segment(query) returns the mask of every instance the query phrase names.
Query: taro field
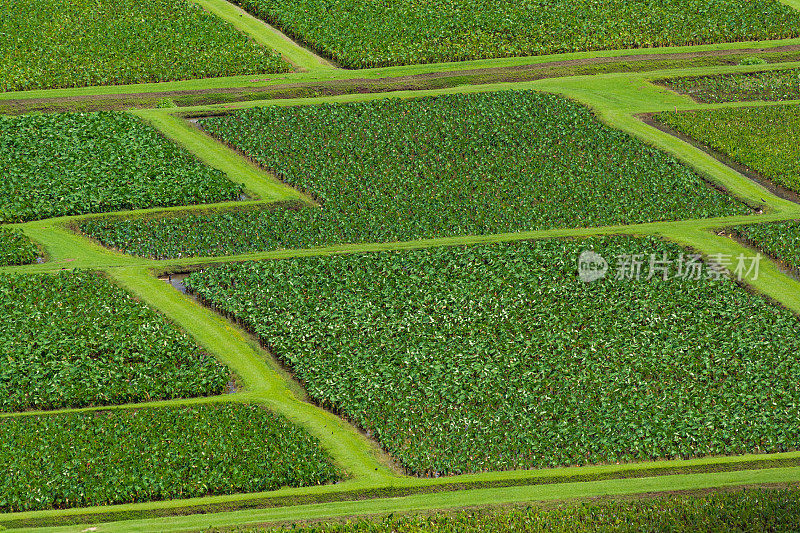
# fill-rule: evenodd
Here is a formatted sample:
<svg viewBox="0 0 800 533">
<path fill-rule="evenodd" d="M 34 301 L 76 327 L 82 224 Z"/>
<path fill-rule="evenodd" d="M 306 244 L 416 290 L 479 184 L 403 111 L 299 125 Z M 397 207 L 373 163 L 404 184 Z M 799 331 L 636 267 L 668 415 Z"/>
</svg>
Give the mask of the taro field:
<svg viewBox="0 0 800 533">
<path fill-rule="evenodd" d="M 0 464 L 0 530 L 13 532 L 316 531 L 800 531 L 800 144 L 800 0 L 542 2 L 255 0 L 0 0 Z"/>
</svg>

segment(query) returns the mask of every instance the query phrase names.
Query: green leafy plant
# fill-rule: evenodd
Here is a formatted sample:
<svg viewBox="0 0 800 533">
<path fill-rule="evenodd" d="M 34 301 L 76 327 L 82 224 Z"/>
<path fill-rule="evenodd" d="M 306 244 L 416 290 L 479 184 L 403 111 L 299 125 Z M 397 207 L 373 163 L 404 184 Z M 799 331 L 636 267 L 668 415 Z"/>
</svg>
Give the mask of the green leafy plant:
<svg viewBox="0 0 800 533">
<path fill-rule="evenodd" d="M 434 515 L 414 516 L 390 516 L 383 519 L 365 518 L 336 522 L 278 527 L 241 528 L 240 533 L 276 533 L 290 531 L 298 533 L 449 533 L 455 531 L 466 533 L 506 533 L 512 531 L 531 533 L 555 532 L 560 533 L 632 532 L 669 533 L 679 531 L 702 531 L 711 533 L 748 532 L 794 532 L 800 529 L 800 490 L 794 487 L 786 489 L 753 489 L 703 494 L 663 496 L 630 501 L 598 501 L 541 508 L 537 507 L 506 509 L 439 511 Z"/>
<path fill-rule="evenodd" d="M 180 80 L 257 73 L 287 72 L 290 68 L 277 52 L 259 45 L 227 23 L 192 2 L 184 0 L 28 0 L 0 1 L 0 50 L 0 92 Z"/>
<path fill-rule="evenodd" d="M 3 319 L 0 323 L 0 410 L 8 411 L 119 404 L 150 400 L 192 397 L 222 393 L 231 377 L 227 368 L 202 351 L 191 338 L 160 315 L 99 275 L 84 271 L 45 275 L 22 275 L 0 274 L 0 309 Z"/>
<path fill-rule="evenodd" d="M 616 280 L 613 268 L 608 278 L 588 285 L 577 278 L 577 257 L 590 248 L 610 261 L 622 254 L 666 255 L 676 261 L 685 249 L 649 238 L 616 237 L 568 241 L 561 240 L 307 258 L 224 265 L 190 275 L 187 286 L 213 307 L 247 325 L 293 370 L 313 399 L 367 430 L 412 473 L 431 475 L 491 470 L 563 466 L 794 450 L 800 442 L 800 385 L 796 377 L 800 371 L 800 323 L 794 315 L 726 279 Z"/>
<path fill-rule="evenodd" d="M 622 224 L 750 213 L 744 205 L 704 184 L 700 177 L 674 158 L 598 121 L 589 109 L 561 97 L 527 91 L 456 95 L 408 100 L 395 99 L 340 105 L 253 109 L 200 121 L 205 130 L 277 173 L 286 183 L 311 194 L 322 206 L 194 215 L 86 221 L 79 228 L 104 244 L 131 253 L 154 257 L 218 255 L 282 248 L 289 249 L 343 243 L 398 241 L 472 234 L 492 234 L 525 230 Z"/>
<path fill-rule="evenodd" d="M 152 501 L 244 492 L 261 492 L 280 488 L 323 484 L 337 481 L 341 476 L 315 438 L 285 419 L 255 405 L 224 404 L 186 407 L 155 408 L 12 417 L 0 419 L 0 457 L 5 473 L 0 480 L 0 509 L 11 512 Z"/>
<path fill-rule="evenodd" d="M 0 266 L 19 265 L 29 264 L 35 262 L 40 255 L 38 248 L 26 237 L 20 231 L 0 226 Z"/>
<path fill-rule="evenodd" d="M 800 272 L 800 221 L 778 222 L 737 226 L 731 229 L 736 233 L 751 243 L 756 245 L 767 254 L 785 263 L 795 270 Z"/>
<path fill-rule="evenodd" d="M 773 106 L 703 110 L 684 112 L 663 112 L 654 116 L 655 120 L 672 128 L 727 156 L 791 191 L 800 193 L 800 145 L 797 141 L 796 133 L 800 127 L 800 105 L 777 105 Z"/>
<path fill-rule="evenodd" d="M 661 80 L 660 83 L 667 86 L 676 91 L 689 95 L 696 100 L 703 103 L 729 102 L 758 100 L 771 101 L 776 101 L 800 99 L 800 69 L 794 69 L 765 71 L 761 72 L 690 77 L 683 77 Z"/>
<path fill-rule="evenodd" d="M 166 139 L 155 129 L 127 113 L 101 112 L 0 117 L 0 164 L 4 169 L 3 179 L 0 183 L 0 221 L 15 222 L 60 216 L 213 202 L 238 199 L 242 191 L 240 186 L 232 182 L 220 171 L 206 167 L 184 150 Z"/>
<path fill-rule="evenodd" d="M 579 6 L 565 0 L 517 0 L 510 2 L 478 0 L 292 0 L 231 0 L 252 13 L 278 26 L 289 34 L 321 51 L 346 67 L 358 68 L 393 65 L 442 62 L 499 57 L 536 55 L 607 49 L 641 48 L 800 37 L 800 13 L 774 0 L 660 0 L 657 5 L 645 0 L 609 0 L 601 2 L 581 2 Z"/>
</svg>

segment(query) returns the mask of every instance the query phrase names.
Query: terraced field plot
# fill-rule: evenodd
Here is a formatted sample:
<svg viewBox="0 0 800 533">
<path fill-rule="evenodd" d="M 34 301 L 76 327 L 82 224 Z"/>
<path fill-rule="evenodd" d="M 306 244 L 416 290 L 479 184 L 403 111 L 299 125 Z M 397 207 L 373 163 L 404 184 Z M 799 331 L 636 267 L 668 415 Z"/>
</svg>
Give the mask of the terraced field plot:
<svg viewBox="0 0 800 533">
<path fill-rule="evenodd" d="M 288 486 L 316 485 L 336 481 L 341 476 L 317 440 L 298 427 L 258 406 L 252 405 L 215 405 L 73 413 L 0 419 L 0 455 L 6 474 L 0 480 L 0 510 L 12 511 L 75 507 L 193 497 L 246 491 L 257 492 Z"/>
<path fill-rule="evenodd" d="M 680 112 L 667 112 L 654 115 L 656 120 L 715 150 L 758 173 L 765 178 L 795 193 L 800 193 L 800 145 L 797 141 L 796 133 L 800 127 L 800 105 L 777 105 L 762 107 L 748 107 Z"/>
<path fill-rule="evenodd" d="M 15 222 L 69 215 L 194 204 L 239 199 L 242 188 L 228 179 L 222 172 L 206 167 L 183 149 L 168 141 L 156 130 L 127 113 L 29 115 L 14 117 L 0 117 L 0 162 L 5 172 L 0 184 L 0 222 Z"/>
<path fill-rule="evenodd" d="M 778 259 L 796 270 L 800 271 L 800 221 L 787 221 L 740 226 L 732 228 L 737 234 L 758 247 L 767 254 Z"/>
<path fill-rule="evenodd" d="M 4 354 L 0 368 L 0 411 L 12 411 L 119 404 L 149 400 L 193 397 L 222 393 L 231 377 L 229 370 L 201 350 L 193 340 L 159 314 L 97 274 L 79 271 L 45 275 L 22 275 L 0 274 L 0 353 Z"/>
<path fill-rule="evenodd" d="M 800 69 L 789 69 L 785 70 L 773 70 L 749 73 L 690 77 L 681 77 L 662 80 L 662 84 L 676 91 L 689 95 L 698 102 L 709 103 L 762 100 L 767 101 L 776 101 L 800 99 Z"/>
<path fill-rule="evenodd" d="M 611 280 L 588 285 L 576 279 L 575 265 L 580 252 L 591 247 L 608 259 L 631 252 L 678 258 L 684 249 L 657 241 L 622 237 L 581 241 L 554 241 L 243 263 L 215 267 L 187 277 L 187 285 L 210 303 L 247 324 L 302 380 L 313 399 L 358 423 L 414 474 L 449 474 L 498 469 L 526 468 L 790 450 L 800 442 L 796 420 L 800 412 L 799 361 L 792 356 L 800 351 L 800 324 L 796 317 L 726 280 Z"/>
<path fill-rule="evenodd" d="M 552 531 L 582 533 L 619 530 L 619 525 L 624 523 L 628 531 L 669 531 L 693 529 L 708 531 L 746 531 L 750 530 L 784 532 L 795 531 L 800 510 L 800 494 L 797 489 L 782 490 L 749 490 L 689 497 L 681 496 L 663 497 L 642 501 L 585 503 L 544 509 L 533 507 L 505 510 L 467 510 L 454 512 L 441 511 L 431 516 L 390 516 L 384 519 L 370 517 L 343 522 L 244 529 L 244 533 L 276 533 L 290 531 L 300 533 L 416 533 L 422 531 L 430 533 L 448 533 L 455 531 L 466 533 L 496 533 L 513 531 L 538 532 Z"/>
<path fill-rule="evenodd" d="M 39 257 L 40 253 L 36 246 L 20 232 L 9 228 L 0 226 L 0 266 L 31 264 Z"/>
<path fill-rule="evenodd" d="M 382 100 L 356 104 L 252 109 L 199 121 L 205 130 L 244 153 L 294 187 L 310 193 L 321 204 L 321 208 L 275 209 L 194 216 L 99 220 L 81 223 L 81 230 L 106 245 L 131 253 L 157 258 L 241 253 L 258 250 L 289 249 L 344 243 L 404 241 L 423 238 L 491 234 L 525 230 L 622 224 L 751 213 L 745 205 L 707 186 L 697 174 L 673 158 L 599 122 L 587 108 L 555 95 L 513 91 L 404 100 Z"/>
<path fill-rule="evenodd" d="M 575 4 L 564 0 L 496 2 L 470 0 L 442 1 L 403 0 L 392 2 L 373 0 L 341 0 L 335 3 L 324 0 L 232 0 L 252 13 L 273 23 L 348 68 L 442 62 L 472 59 L 549 54 L 579 51 L 650 47 L 795 37 L 800 35 L 800 13 L 774 0 L 728 0 L 713 2 L 704 0 L 630 1 L 613 0 L 595 3 L 583 2 L 577 10 Z"/>
<path fill-rule="evenodd" d="M 143 2 L 132 0 L 2 0 L 0 7 L 0 92 L 178 80 L 242 74 L 285 72 L 290 68 L 276 52 L 260 46 L 231 26 L 187 0 L 150 0 Z"/>
</svg>

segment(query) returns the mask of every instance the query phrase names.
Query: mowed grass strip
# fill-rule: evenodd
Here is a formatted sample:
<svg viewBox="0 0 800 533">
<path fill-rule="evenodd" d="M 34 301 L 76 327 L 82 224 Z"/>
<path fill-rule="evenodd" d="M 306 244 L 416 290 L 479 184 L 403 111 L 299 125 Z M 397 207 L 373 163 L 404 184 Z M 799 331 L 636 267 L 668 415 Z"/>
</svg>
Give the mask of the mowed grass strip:
<svg viewBox="0 0 800 533">
<path fill-rule="evenodd" d="M 756 245 L 767 254 L 788 265 L 800 273 L 800 221 L 785 221 L 769 223 L 737 226 L 730 229 L 750 243 Z"/>
<path fill-rule="evenodd" d="M 665 0 L 654 2 L 649 0 L 582 2 L 577 9 L 574 3 L 563 0 L 498 2 L 481 0 L 401 0 L 390 2 L 378 0 L 231 0 L 250 12 L 274 24 L 348 68 L 357 68 L 598 50 L 657 47 L 796 37 L 800 34 L 800 13 L 774 0 Z"/>
<path fill-rule="evenodd" d="M 697 101 L 703 103 L 712 103 L 746 101 L 779 101 L 800 99 L 800 69 L 790 69 L 786 70 L 773 70 L 760 72 L 689 77 L 683 77 L 661 80 L 660 83 L 676 91 L 690 96 Z"/>
<path fill-rule="evenodd" d="M 600 226 L 750 213 L 745 205 L 706 185 L 697 174 L 674 158 L 600 122 L 588 108 L 556 95 L 513 91 L 507 92 L 441 96 L 408 100 L 390 99 L 360 103 L 285 108 L 271 107 L 240 111 L 228 116 L 200 120 L 204 130 L 246 154 L 292 186 L 310 193 L 322 206 L 154 218 L 95 220 L 82 223 L 81 229 L 104 244 L 130 253 L 156 258 L 236 254 L 260 250 L 291 249 L 346 243 L 385 242 L 475 234 L 482 235 L 526 230 Z"/>
<path fill-rule="evenodd" d="M 162 399 L 197 397 L 222 393 L 231 378 L 229 370 L 203 351 L 189 336 L 152 309 L 141 303 L 100 275 L 83 271 L 45 275 L 22 275 L 0 274 L 0 354 L 0 410 L 5 411 L 110 405 Z"/>
<path fill-rule="evenodd" d="M 0 510 L 9 511 L 55 509 L 197 497 L 242 492 L 259 492 L 282 488 L 324 484 L 339 480 L 342 476 L 316 439 L 297 426 L 257 405 L 215 404 L 210 405 L 28 416 L 0 419 L 0 453 L 5 473 L 0 482 Z"/>
<path fill-rule="evenodd" d="M 3 169 L 3 178 L 0 182 L 0 222 L 17 222 L 68 215 L 109 212 L 120 210 L 178 206 L 239 199 L 242 188 L 228 179 L 225 174 L 202 164 L 186 151 L 165 138 L 155 129 L 127 113 L 100 112 L 0 117 L 0 165 Z"/>
<path fill-rule="evenodd" d="M 188 0 L 150 0 L 143 2 L 132 0 L 2 0 L 0 7 L 0 92 L 168 81 L 246 74 L 285 72 L 290 68 L 275 51 L 261 46 L 231 26 Z"/>
<path fill-rule="evenodd" d="M 300 533 L 446 533 L 454 531 L 469 533 L 506 533 L 512 531 L 523 531 L 527 533 L 561 532 L 583 533 L 603 531 L 645 531 L 649 532 L 700 531 L 720 533 L 769 531 L 774 532 L 794 532 L 800 529 L 800 491 L 795 488 L 781 489 L 750 489 L 704 494 L 661 496 L 629 501 L 597 501 L 578 504 L 568 503 L 548 508 L 535 507 L 504 509 L 478 509 L 447 511 L 439 511 L 434 514 L 357 518 L 336 522 L 300 523 L 277 527 L 240 528 L 241 533 L 279 533 L 289 531 Z"/>
<path fill-rule="evenodd" d="M 191 274 L 186 284 L 215 308 L 244 322 L 294 371 L 314 400 L 359 424 L 415 475 L 443 475 L 501 469 L 548 467 L 794 450 L 800 442 L 800 386 L 796 378 L 800 369 L 800 322 L 792 314 L 726 280 L 674 278 L 664 281 L 660 275 L 646 281 L 649 257 L 679 261 L 686 250 L 657 240 L 620 237 L 571 241 L 559 240 L 229 264 Z M 588 285 L 577 278 L 577 258 L 591 248 L 613 263 L 618 255 L 645 254 L 641 281 L 609 278 Z"/>
<path fill-rule="evenodd" d="M 654 119 L 749 168 L 777 184 L 796 193 L 800 193 L 800 145 L 797 141 L 797 132 L 800 127 L 800 105 L 779 105 L 774 106 L 703 110 L 683 112 L 663 112 L 655 115 Z"/>
<path fill-rule="evenodd" d="M 0 226 L 0 266 L 21 265 L 29 264 L 35 262 L 40 255 L 38 248 L 26 237 L 19 231 L 4 226 Z"/>
</svg>

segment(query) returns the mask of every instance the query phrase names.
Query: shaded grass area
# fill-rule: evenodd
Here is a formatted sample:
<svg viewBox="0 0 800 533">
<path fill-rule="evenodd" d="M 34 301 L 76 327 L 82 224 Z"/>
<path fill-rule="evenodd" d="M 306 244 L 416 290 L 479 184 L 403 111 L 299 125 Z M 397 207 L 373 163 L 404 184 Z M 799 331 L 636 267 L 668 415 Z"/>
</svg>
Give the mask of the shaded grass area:
<svg viewBox="0 0 800 533">
<path fill-rule="evenodd" d="M 190 275 L 185 284 L 217 309 L 237 319 L 261 337 L 268 348 L 290 366 L 315 401 L 342 414 L 372 435 L 413 474 L 431 475 L 523 468 L 792 450 L 800 440 L 794 420 L 798 412 L 797 362 L 789 355 L 798 350 L 800 324 L 792 314 L 726 281 L 675 279 L 609 280 L 589 285 L 576 280 L 575 265 L 580 252 L 591 247 L 608 259 L 632 252 L 678 260 L 684 249 L 650 239 L 615 238 L 480 246 L 244 263 L 215 267 Z M 750 325 L 746 331 L 737 327 L 744 320 Z"/>
<path fill-rule="evenodd" d="M 255 405 L 227 404 L 18 417 L 0 419 L 0 454 L 6 473 L 0 481 L 0 510 L 17 511 L 66 508 L 271 490 L 286 486 L 302 486 L 322 484 L 338 480 L 341 476 L 321 447 L 318 441 L 285 419 Z"/>
<path fill-rule="evenodd" d="M 762 250 L 768 255 L 780 261 L 800 274 L 800 221 L 786 221 L 770 223 L 736 226 L 730 229 L 737 235 L 746 241 Z"/>
<path fill-rule="evenodd" d="M 151 308 L 141 303 L 100 275 L 84 271 L 45 275 L 20 275 L 0 274 L 0 353 L 4 354 L 0 368 L 0 411 L 14 411 L 121 404 L 148 400 L 182 398 L 220 394 L 230 379 L 229 369 L 201 350 L 190 337 Z"/>
<path fill-rule="evenodd" d="M 359 103 L 282 108 L 278 107 L 254 108 L 199 122 L 207 132 L 246 154 L 289 184 L 317 200 L 322 206 L 291 210 L 244 211 L 174 217 L 92 220 L 80 223 L 80 229 L 105 245 L 136 255 L 158 258 L 235 254 L 261 250 L 290 249 L 345 243 L 405 241 L 425 238 L 493 234 L 525 230 L 582 227 L 743 214 L 751 212 L 746 206 L 709 186 L 687 166 L 633 137 L 600 122 L 589 109 L 559 96 L 532 92 L 505 91 L 403 100 L 389 99 Z"/>
<path fill-rule="evenodd" d="M 0 266 L 21 265 L 34 263 L 40 255 L 38 248 L 26 237 L 19 231 L 4 226 L 0 226 Z"/>
<path fill-rule="evenodd" d="M 187 0 L 150 0 L 143 2 L 132 0 L 16 0 L 0 2 L 0 49 L 4 50 L 0 63 L 0 92 L 167 81 L 257 73 L 287 72 L 289 67 L 275 51 L 260 46 L 231 26 Z"/>
<path fill-rule="evenodd" d="M 725 533 L 732 532 L 793 532 L 800 529 L 800 488 L 755 488 L 695 494 L 661 495 L 630 500 L 603 500 L 547 506 L 441 511 L 434 514 L 412 514 L 379 518 L 355 518 L 344 521 L 301 522 L 281 527 L 260 527 L 214 528 L 206 532 L 273 533 L 292 531 L 307 533 L 368 533 L 466 532 L 482 533 L 519 531 L 532 532 L 595 532 L 600 531 L 645 532 L 703 531 Z"/>
<path fill-rule="evenodd" d="M 796 143 L 796 133 L 800 127 L 800 105 L 778 105 L 777 106 L 749 107 L 690 111 L 684 112 L 664 112 L 654 115 L 653 119 L 693 139 L 754 171 L 764 178 L 794 193 L 800 193 L 800 143 Z"/>
<path fill-rule="evenodd" d="M 307 44 L 347 68 L 359 68 L 586 51 L 790 38 L 798 35 L 799 13 L 787 6 L 771 0 L 746 1 L 726 0 L 718 2 L 665 0 L 659 3 L 657 9 L 647 2 L 614 0 L 596 4 L 586 3 L 577 11 L 571 3 L 560 0 L 547 1 L 485 2 L 473 0 L 405 0 L 388 3 L 378 0 L 344 0 L 333 3 L 322 0 L 279 1 L 233 0 L 236 4 L 280 28 L 289 35 Z"/>
<path fill-rule="evenodd" d="M 776 101 L 800 99 L 800 69 L 790 69 L 736 74 L 725 74 L 706 76 L 669 78 L 658 82 L 680 93 L 686 94 L 698 102 L 705 103 L 748 101 L 760 100 L 765 101 Z"/>
<path fill-rule="evenodd" d="M 0 117 L 0 163 L 4 170 L 4 178 L 0 183 L 0 221 L 16 222 L 60 216 L 219 202 L 240 199 L 242 188 L 228 179 L 225 174 L 202 164 L 182 148 L 164 138 L 155 128 L 126 113 L 101 112 L 89 114 L 26 115 L 15 117 Z"/>
</svg>

